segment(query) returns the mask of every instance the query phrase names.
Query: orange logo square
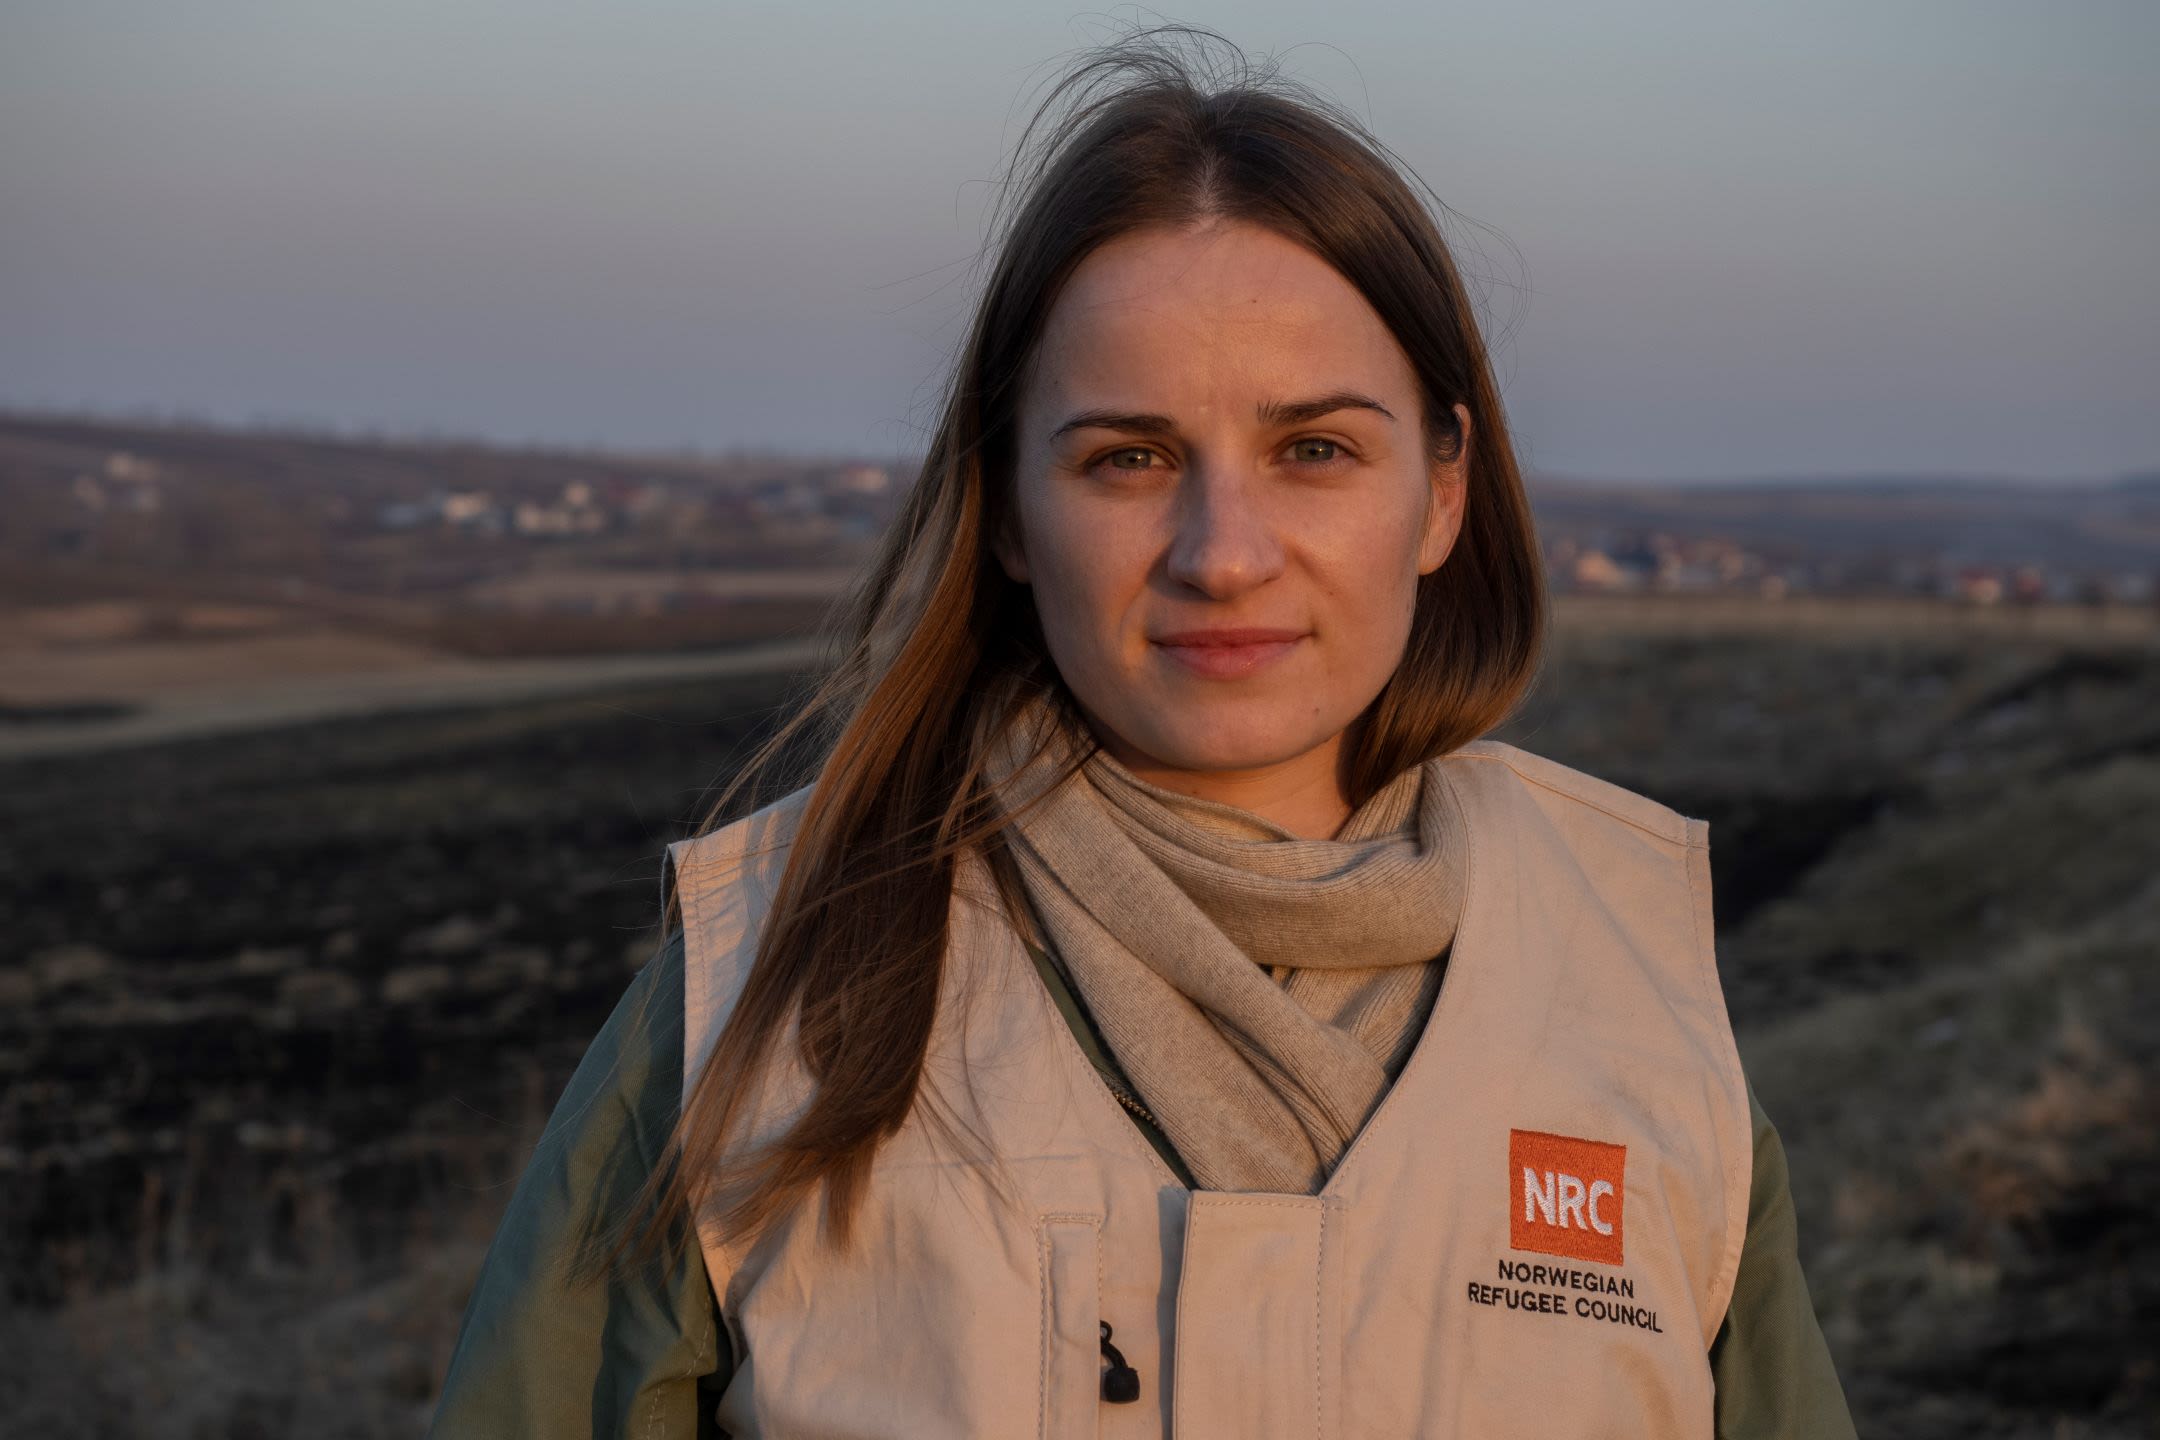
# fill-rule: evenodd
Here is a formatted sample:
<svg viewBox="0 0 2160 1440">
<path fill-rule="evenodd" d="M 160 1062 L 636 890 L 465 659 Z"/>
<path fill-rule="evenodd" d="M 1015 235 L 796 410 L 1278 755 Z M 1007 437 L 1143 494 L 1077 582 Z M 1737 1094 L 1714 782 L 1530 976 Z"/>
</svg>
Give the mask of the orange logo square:
<svg viewBox="0 0 2160 1440">
<path fill-rule="evenodd" d="M 1622 1264 L 1625 1146 L 1533 1131 L 1511 1130 L 1508 1168 L 1511 1248 L 1615 1265 Z"/>
</svg>

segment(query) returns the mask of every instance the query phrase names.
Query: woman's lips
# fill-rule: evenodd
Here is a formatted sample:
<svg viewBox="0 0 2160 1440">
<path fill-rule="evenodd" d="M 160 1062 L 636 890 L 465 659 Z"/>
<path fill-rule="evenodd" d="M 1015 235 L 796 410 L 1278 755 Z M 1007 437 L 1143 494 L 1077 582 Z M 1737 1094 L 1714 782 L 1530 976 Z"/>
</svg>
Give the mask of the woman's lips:
<svg viewBox="0 0 2160 1440">
<path fill-rule="evenodd" d="M 1153 642 L 1165 653 L 1198 675 L 1215 679 L 1232 679 L 1249 675 L 1280 659 L 1305 638 L 1303 633 L 1288 630 L 1247 628 L 1180 632 L 1155 638 Z"/>
</svg>

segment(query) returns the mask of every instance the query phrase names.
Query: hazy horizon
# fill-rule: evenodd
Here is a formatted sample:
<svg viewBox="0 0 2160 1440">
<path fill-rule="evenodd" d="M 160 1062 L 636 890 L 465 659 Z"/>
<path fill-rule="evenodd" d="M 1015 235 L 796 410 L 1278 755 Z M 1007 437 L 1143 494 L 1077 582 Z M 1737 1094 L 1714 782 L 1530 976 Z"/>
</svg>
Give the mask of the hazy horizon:
<svg viewBox="0 0 2160 1440">
<path fill-rule="evenodd" d="M 978 3 L 802 8 L 645 0 L 601 10 L 549 0 L 347 6 L 206 0 L 183 12 L 95 0 L 26 0 L 0 19 L 0 174 L 0 410 L 87 411 L 125 424 L 153 417 L 619 451 L 905 456 L 919 451 L 960 326 L 991 175 L 1062 55 L 1107 33 L 1101 12 Z M 1448 238 L 1473 281 L 1524 468 L 1549 477 L 1646 481 L 1895 475 L 2099 479 L 2160 469 L 2160 298 L 2148 252 L 2160 228 L 2158 9 L 2122 2 L 2045 13 L 2008 3 L 1831 4 L 1780 15 L 1666 1 L 1617 12 L 1575 3 L 1513 12 L 1344 4 L 1325 13 L 1271 2 L 1191 4 L 1153 17 L 1208 25 L 1361 114 L 1449 205 Z"/>
<path fill-rule="evenodd" d="M 831 449 L 749 444 L 640 444 L 511 439 L 449 430 L 399 430 L 363 424 L 340 425 L 301 418 L 221 418 L 152 408 L 45 410 L 0 407 L 0 427 L 10 423 L 79 425 L 204 431 L 220 434 L 341 444 L 429 447 L 477 447 L 540 455 L 662 459 L 692 462 L 762 461 L 911 464 L 921 461 L 921 452 Z M 1701 474 L 1688 476 L 1592 474 L 1526 469 L 1526 479 L 1622 488 L 1811 485 L 1834 487 L 1875 482 L 1925 485 L 1954 483 L 2090 487 L 2160 483 L 2160 466 L 2099 474 L 2053 475 L 1941 470 Z"/>
</svg>

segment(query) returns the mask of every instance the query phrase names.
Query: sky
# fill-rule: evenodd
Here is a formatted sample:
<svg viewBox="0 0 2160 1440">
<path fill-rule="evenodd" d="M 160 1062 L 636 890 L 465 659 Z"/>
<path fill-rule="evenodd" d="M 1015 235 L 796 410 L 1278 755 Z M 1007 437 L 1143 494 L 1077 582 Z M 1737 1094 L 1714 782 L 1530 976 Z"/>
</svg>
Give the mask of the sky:
<svg viewBox="0 0 2160 1440">
<path fill-rule="evenodd" d="M 1905 473 L 2092 478 L 2160 466 L 2160 7 L 2145 0 L 1810 0 L 1806 3 L 1187 3 L 1176 9 L 1081 9 L 1016 0 L 747 4 L 697 0 L 10 0 L 0 12 L 0 405 L 642 449 L 759 449 L 882 456 L 919 452 L 971 304 L 993 180 L 1032 103 L 1073 53 L 1139 20 L 1206 25 L 1354 110 L 1446 203 L 1445 234 L 1473 285 L 1521 459 L 1532 472 L 1634 480 Z"/>
</svg>

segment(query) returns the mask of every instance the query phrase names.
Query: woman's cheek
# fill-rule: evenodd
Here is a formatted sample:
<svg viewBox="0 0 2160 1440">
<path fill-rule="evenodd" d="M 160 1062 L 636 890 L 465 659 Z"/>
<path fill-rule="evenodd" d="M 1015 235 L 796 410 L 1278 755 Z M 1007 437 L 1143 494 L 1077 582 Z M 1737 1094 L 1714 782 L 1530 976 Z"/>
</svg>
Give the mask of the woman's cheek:
<svg viewBox="0 0 2160 1440">
<path fill-rule="evenodd" d="M 1054 564 L 1045 567 L 1037 591 L 1038 607 L 1056 659 L 1063 669 L 1069 667 L 1085 674 L 1110 676 L 1131 667 L 1121 627 L 1127 608 L 1120 603 L 1107 576 L 1087 566 L 1073 564 L 1085 550 L 1063 552 Z"/>
<path fill-rule="evenodd" d="M 1114 524 L 1098 520 L 1094 527 L 1075 538 L 1070 590 L 1079 627 L 1086 632 L 1090 647 L 1098 653 L 1098 663 L 1121 669 L 1129 668 L 1145 645 L 1143 603 L 1146 591 L 1148 560 L 1131 542 L 1133 537 Z"/>
</svg>

